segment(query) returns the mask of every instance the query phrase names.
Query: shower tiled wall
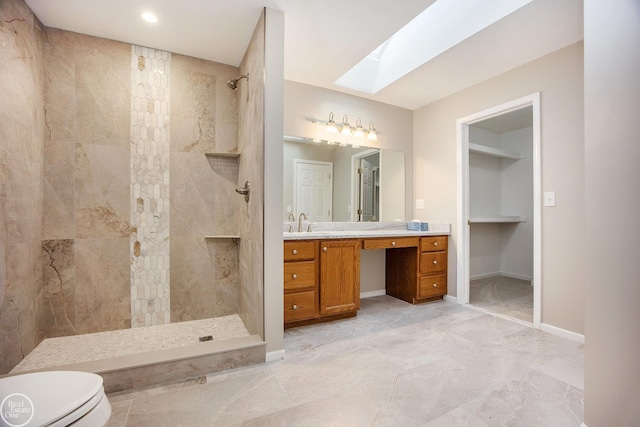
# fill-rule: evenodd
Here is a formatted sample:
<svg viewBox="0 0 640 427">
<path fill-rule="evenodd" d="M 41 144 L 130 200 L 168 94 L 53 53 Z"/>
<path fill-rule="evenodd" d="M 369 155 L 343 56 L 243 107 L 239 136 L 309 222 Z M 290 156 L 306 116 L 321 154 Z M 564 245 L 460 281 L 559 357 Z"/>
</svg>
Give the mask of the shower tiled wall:
<svg viewBox="0 0 640 427">
<path fill-rule="evenodd" d="M 130 153 L 130 45 L 56 29 L 45 28 L 45 72 L 44 207 L 42 254 L 44 308 L 42 312 L 42 321 L 45 337 L 78 334 L 131 327 L 129 265 L 130 207 L 129 163 Z"/>
<path fill-rule="evenodd" d="M 170 107 L 171 54 L 164 51 L 133 45 L 131 55 L 131 122 L 130 205 L 132 233 L 130 238 L 131 260 L 131 319 L 132 327 L 147 326 L 170 323 L 170 261 L 169 230 L 170 220 L 169 191 L 170 177 L 169 173 Z"/>
<path fill-rule="evenodd" d="M 231 239 L 205 239 L 205 236 L 238 235 L 239 212 L 244 202 L 235 192 L 238 181 L 238 158 L 214 156 L 210 153 L 237 153 L 238 105 L 239 94 L 229 89 L 225 83 L 238 75 L 239 68 L 175 54 L 172 59 L 170 196 L 171 214 L 170 240 L 171 244 L 171 322 L 199 319 L 237 313 L 239 269 L 238 256 L 238 241 Z"/>
<path fill-rule="evenodd" d="M 1 0 L 0 5 L 0 274 L 0 374 L 5 374 L 39 343 L 43 336 L 39 315 L 42 305 L 40 255 L 43 210 L 42 203 L 42 152 L 44 120 L 43 99 L 44 66 L 43 62 L 43 27 L 22 0 Z"/>
<path fill-rule="evenodd" d="M 249 80 L 239 82 L 239 146 L 243 154 L 240 159 L 239 182 L 249 181 L 253 182 L 250 203 L 244 203 L 238 214 L 240 218 L 239 228 L 242 239 L 240 255 L 241 268 L 239 306 L 238 312 L 250 333 L 264 335 L 264 285 L 263 250 L 264 246 L 263 235 L 263 213 L 264 135 L 264 99 L 265 17 L 264 12 L 257 24 L 241 65 L 241 74 L 249 73 Z"/>
</svg>

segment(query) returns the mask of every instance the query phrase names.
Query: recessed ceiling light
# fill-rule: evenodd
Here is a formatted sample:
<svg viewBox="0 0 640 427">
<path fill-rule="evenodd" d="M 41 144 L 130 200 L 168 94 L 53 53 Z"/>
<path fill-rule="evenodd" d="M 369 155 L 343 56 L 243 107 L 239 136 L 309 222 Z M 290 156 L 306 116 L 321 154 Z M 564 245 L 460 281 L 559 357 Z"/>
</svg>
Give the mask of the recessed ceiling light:
<svg viewBox="0 0 640 427">
<path fill-rule="evenodd" d="M 157 16 L 150 12 L 141 12 L 140 15 L 145 21 L 152 23 L 156 23 L 159 21 L 158 20 Z"/>
</svg>

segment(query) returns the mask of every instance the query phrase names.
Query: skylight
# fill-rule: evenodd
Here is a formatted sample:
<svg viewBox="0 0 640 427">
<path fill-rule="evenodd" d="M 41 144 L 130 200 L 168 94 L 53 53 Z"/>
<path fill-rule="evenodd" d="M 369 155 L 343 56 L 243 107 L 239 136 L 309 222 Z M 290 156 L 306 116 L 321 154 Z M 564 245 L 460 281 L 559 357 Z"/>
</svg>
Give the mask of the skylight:
<svg viewBox="0 0 640 427">
<path fill-rule="evenodd" d="M 403 27 L 336 81 L 335 84 L 362 92 L 374 94 L 442 53 L 529 3 L 533 0 L 464 0 L 438 0 Z"/>
</svg>

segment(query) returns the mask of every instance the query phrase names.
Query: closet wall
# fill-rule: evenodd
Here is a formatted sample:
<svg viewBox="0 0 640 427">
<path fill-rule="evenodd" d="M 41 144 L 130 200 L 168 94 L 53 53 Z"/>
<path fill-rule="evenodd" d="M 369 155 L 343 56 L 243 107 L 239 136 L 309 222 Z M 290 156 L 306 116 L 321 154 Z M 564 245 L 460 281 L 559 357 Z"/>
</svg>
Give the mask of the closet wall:
<svg viewBox="0 0 640 427">
<path fill-rule="evenodd" d="M 470 279 L 475 279 L 497 275 L 502 275 L 532 281 L 533 272 L 533 132 L 531 127 L 511 131 L 503 133 L 498 133 L 477 127 L 471 125 L 469 138 L 471 143 L 522 154 L 524 158 L 517 160 L 506 158 L 500 158 L 471 151 L 469 157 L 469 185 L 470 215 L 471 219 L 521 216 L 524 222 L 506 222 L 498 223 L 472 222 L 470 240 Z"/>
</svg>

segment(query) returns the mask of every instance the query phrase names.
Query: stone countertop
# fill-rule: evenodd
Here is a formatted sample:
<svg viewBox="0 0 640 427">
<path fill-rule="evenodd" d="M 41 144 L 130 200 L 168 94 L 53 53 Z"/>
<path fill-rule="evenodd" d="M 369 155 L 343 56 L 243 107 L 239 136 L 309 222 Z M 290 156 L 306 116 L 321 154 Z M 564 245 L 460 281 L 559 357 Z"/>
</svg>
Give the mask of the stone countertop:
<svg viewBox="0 0 640 427">
<path fill-rule="evenodd" d="M 283 231 L 283 240 L 326 239 L 370 238 L 383 237 L 414 237 L 440 235 L 450 235 L 450 225 L 442 223 L 429 223 L 429 231 L 423 231 L 407 230 L 407 222 L 388 222 L 386 223 L 318 223 L 312 224 L 312 231 L 294 232 Z M 303 223 L 303 230 L 307 230 L 308 222 Z M 288 229 L 288 223 L 285 223 L 285 230 Z M 297 224 L 291 223 L 297 230 Z"/>
</svg>

